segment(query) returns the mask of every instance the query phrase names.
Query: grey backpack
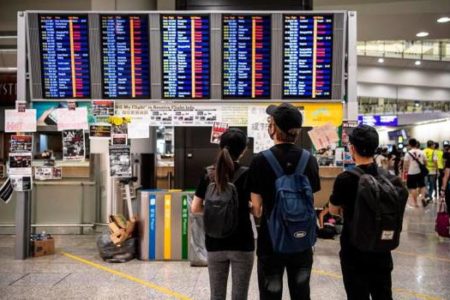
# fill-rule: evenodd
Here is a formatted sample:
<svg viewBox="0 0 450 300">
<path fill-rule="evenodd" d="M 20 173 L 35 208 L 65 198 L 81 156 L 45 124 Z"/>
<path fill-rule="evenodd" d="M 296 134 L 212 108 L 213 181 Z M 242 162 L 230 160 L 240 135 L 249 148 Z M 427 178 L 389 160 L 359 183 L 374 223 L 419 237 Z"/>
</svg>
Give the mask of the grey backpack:
<svg viewBox="0 0 450 300">
<path fill-rule="evenodd" d="M 227 186 L 220 194 L 217 187 L 213 179 L 214 168 L 208 167 L 207 169 L 211 182 L 208 186 L 206 191 L 204 205 L 204 226 L 206 235 L 213 238 L 226 238 L 233 234 L 237 227 L 239 222 L 238 210 L 239 206 L 238 192 L 234 183 L 249 169 L 245 167 L 241 167 L 235 171 L 232 182 L 228 182 Z"/>
</svg>

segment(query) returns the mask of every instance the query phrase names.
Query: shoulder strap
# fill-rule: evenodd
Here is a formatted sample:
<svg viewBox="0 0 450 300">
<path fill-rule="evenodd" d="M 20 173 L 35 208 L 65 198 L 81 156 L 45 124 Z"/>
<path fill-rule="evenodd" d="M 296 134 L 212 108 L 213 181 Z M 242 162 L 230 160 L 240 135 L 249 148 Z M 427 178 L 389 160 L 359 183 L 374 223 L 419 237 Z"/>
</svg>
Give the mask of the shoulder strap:
<svg viewBox="0 0 450 300">
<path fill-rule="evenodd" d="M 363 170 L 360 168 L 356 166 L 351 169 L 346 171 L 358 177 L 359 177 L 365 174 L 364 170 Z"/>
<path fill-rule="evenodd" d="M 295 174 L 300 174 L 298 175 L 304 174 L 304 172 L 306 168 L 307 163 L 309 162 L 310 154 L 309 152 L 303 149 L 298 163 L 295 172 Z"/>
<path fill-rule="evenodd" d="M 284 172 L 281 166 L 276 158 L 270 149 L 268 149 L 262 152 L 262 153 L 271 166 L 277 178 L 283 176 L 284 174 Z"/>
<path fill-rule="evenodd" d="M 235 183 L 248 169 L 248 167 L 241 166 L 238 170 L 236 170 L 233 176 L 232 183 Z"/>
<path fill-rule="evenodd" d="M 418 160 L 419 159 L 415 157 L 417 156 L 413 155 L 410 151 L 406 152 L 419 164 L 423 164 Z"/>
</svg>

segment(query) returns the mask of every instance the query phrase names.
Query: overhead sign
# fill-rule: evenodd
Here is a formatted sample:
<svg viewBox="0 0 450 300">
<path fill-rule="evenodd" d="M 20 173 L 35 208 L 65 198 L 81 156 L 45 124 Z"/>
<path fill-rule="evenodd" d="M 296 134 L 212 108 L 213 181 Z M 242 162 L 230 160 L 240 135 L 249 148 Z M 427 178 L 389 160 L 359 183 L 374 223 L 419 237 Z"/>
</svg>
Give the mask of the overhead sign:
<svg viewBox="0 0 450 300">
<path fill-rule="evenodd" d="M 361 124 L 372 126 L 398 126 L 398 116 L 392 115 L 359 115 L 358 118 L 358 123 Z"/>
</svg>

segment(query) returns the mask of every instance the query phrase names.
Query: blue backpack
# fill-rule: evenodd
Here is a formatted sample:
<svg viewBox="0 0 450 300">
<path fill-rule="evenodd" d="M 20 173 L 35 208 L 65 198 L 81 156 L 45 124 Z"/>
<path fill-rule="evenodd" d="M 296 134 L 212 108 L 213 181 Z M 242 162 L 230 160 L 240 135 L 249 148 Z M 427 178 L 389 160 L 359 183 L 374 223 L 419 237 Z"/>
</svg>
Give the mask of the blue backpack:
<svg viewBox="0 0 450 300">
<path fill-rule="evenodd" d="M 267 220 L 268 229 L 274 252 L 284 254 L 295 253 L 303 251 L 313 247 L 316 241 L 316 216 L 314 208 L 312 189 L 309 180 L 304 174 L 305 169 L 310 157 L 309 151 L 303 150 L 294 174 L 286 175 L 278 161 L 270 149 L 262 152 L 276 174 L 275 189 L 276 193 L 273 210 Z"/>
</svg>

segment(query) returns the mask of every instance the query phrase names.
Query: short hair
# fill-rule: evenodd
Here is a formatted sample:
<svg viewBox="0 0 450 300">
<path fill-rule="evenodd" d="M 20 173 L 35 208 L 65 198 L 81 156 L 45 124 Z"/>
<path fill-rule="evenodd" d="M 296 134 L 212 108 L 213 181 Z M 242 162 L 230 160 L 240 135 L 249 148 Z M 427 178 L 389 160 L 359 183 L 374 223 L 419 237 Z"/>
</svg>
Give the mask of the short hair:
<svg viewBox="0 0 450 300">
<path fill-rule="evenodd" d="M 427 147 L 431 147 L 435 145 L 434 141 L 430 140 L 428 140 L 427 143 Z"/>
<path fill-rule="evenodd" d="M 378 148 L 379 142 L 379 136 L 377 132 L 373 127 L 366 125 L 360 125 L 354 129 L 350 135 L 349 138 L 350 143 L 354 146 L 355 149 L 358 154 L 364 157 L 372 157 L 375 153 L 376 149 Z"/>
<path fill-rule="evenodd" d="M 418 147 L 418 142 L 415 138 L 411 138 L 410 140 L 409 138 L 408 144 L 409 146 L 414 147 Z"/>
</svg>

